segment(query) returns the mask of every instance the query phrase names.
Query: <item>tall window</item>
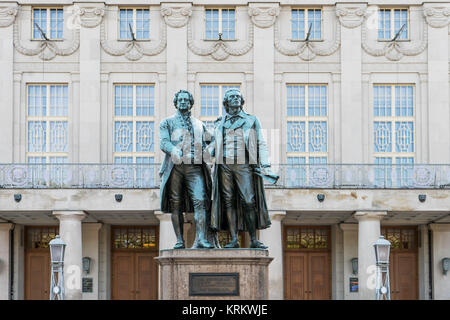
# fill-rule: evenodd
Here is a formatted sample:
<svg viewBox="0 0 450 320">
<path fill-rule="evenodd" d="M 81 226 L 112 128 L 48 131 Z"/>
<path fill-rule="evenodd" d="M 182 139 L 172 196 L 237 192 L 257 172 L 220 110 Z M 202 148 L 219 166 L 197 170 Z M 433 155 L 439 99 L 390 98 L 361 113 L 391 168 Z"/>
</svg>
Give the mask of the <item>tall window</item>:
<svg viewBox="0 0 450 320">
<path fill-rule="evenodd" d="M 61 183 L 61 179 L 67 175 L 65 167 L 57 168 L 52 166 L 50 171 L 47 171 L 46 164 L 62 164 L 67 163 L 68 157 L 68 86 L 65 84 L 28 84 L 27 89 L 27 162 L 34 165 L 30 167 L 32 181 L 42 183 L 43 179 L 50 179 L 51 182 Z"/>
<path fill-rule="evenodd" d="M 414 162 L 415 143 L 414 134 L 414 87 L 411 85 L 374 85 L 373 89 L 374 103 L 374 124 L 373 128 L 375 164 L 380 165 L 376 167 L 375 176 L 376 184 L 385 184 L 387 188 L 392 186 L 393 180 L 397 184 L 406 185 L 412 177 L 412 165 Z M 392 164 L 395 164 L 396 170 L 392 173 Z"/>
<path fill-rule="evenodd" d="M 152 166 L 146 166 L 146 164 L 154 164 L 154 85 L 134 84 L 116 84 L 114 90 L 114 163 L 119 164 L 139 164 L 136 168 L 136 181 L 139 186 L 150 186 L 153 182 L 154 175 Z"/>
<path fill-rule="evenodd" d="M 120 22 L 119 21 L 120 29 L 120 39 L 132 39 L 130 27 L 131 26 L 136 39 L 150 39 L 150 18 L 149 9 L 141 8 L 121 8 L 119 16 Z"/>
<path fill-rule="evenodd" d="M 287 156 L 289 184 L 294 185 L 301 185 L 305 183 L 307 173 L 302 165 L 309 164 L 326 164 L 328 155 L 328 123 L 327 100 L 327 86 L 318 84 L 314 85 L 288 84 L 287 89 Z"/>
<path fill-rule="evenodd" d="M 240 84 L 200 84 L 201 90 L 201 109 L 200 118 L 210 130 L 214 127 L 214 122 L 218 117 L 226 114 L 222 104 L 223 98 L 227 90 L 234 88 L 240 89 Z"/>
<path fill-rule="evenodd" d="M 397 39 L 408 39 L 408 32 L 409 28 L 408 23 L 408 9 L 392 9 L 389 8 L 385 9 L 379 9 L 379 18 L 378 39 L 389 40 L 393 39 L 395 35 L 399 32 L 404 24 L 404 27 L 399 35 Z"/>
<path fill-rule="evenodd" d="M 222 34 L 221 38 L 225 40 L 235 39 L 235 9 L 225 9 L 219 8 L 217 9 L 206 9 L 205 14 L 205 35 L 206 39 L 211 39 L 218 40 L 220 32 Z"/>
<path fill-rule="evenodd" d="M 310 27 L 311 27 L 311 31 L 309 39 L 317 40 L 322 38 L 322 9 L 292 9 L 291 14 L 291 19 L 292 39 L 297 40 L 301 40 L 305 39 L 308 33 Z"/>
<path fill-rule="evenodd" d="M 39 30 L 39 27 L 48 39 L 63 39 L 63 8 L 33 8 L 33 17 L 32 21 L 33 35 L 32 39 L 44 39 L 44 37 Z"/>
</svg>

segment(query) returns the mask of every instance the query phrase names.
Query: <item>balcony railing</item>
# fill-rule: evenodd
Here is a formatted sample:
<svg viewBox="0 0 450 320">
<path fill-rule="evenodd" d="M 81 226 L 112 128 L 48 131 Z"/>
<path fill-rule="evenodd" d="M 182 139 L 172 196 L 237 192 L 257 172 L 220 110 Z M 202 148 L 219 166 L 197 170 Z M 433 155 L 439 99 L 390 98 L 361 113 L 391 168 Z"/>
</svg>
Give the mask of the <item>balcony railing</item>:
<svg viewBox="0 0 450 320">
<path fill-rule="evenodd" d="M 276 185 L 267 184 L 267 187 L 276 188 L 299 188 L 304 189 L 319 188 L 338 189 L 342 188 L 373 189 L 446 188 L 450 189 L 450 165 L 433 165 L 429 164 L 397 165 L 349 164 L 334 164 L 320 165 L 283 164 L 272 166 L 272 170 L 281 176 Z M 160 180 L 159 173 L 160 164 L 0 164 L 0 188 L 139 188 L 159 188 Z"/>
</svg>

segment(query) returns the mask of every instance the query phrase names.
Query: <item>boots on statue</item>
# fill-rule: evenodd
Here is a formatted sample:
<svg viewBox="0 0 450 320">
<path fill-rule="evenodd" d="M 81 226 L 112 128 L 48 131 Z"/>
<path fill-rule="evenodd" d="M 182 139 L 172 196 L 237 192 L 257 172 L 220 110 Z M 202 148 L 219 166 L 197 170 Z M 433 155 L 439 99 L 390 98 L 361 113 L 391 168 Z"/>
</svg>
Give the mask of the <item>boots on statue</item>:
<svg viewBox="0 0 450 320">
<path fill-rule="evenodd" d="M 229 230 L 231 237 L 231 241 L 223 247 L 226 248 L 240 248 L 240 244 L 238 239 L 237 236 L 236 213 L 232 208 L 227 208 L 226 213 L 227 220 L 228 222 Z"/>
<path fill-rule="evenodd" d="M 250 236 L 250 248 L 268 249 L 267 248 L 267 246 L 266 246 L 261 242 L 257 240 L 256 233 L 256 213 L 254 207 L 249 207 L 251 208 L 245 208 L 247 209 L 245 214 L 244 214 L 248 231 Z"/>
<path fill-rule="evenodd" d="M 174 249 L 184 249 L 185 247 L 185 243 L 183 237 L 183 226 L 184 222 L 183 213 L 178 211 L 174 211 L 171 216 L 171 218 L 173 226 L 175 233 L 176 234 L 177 242 L 174 247 Z"/>
</svg>

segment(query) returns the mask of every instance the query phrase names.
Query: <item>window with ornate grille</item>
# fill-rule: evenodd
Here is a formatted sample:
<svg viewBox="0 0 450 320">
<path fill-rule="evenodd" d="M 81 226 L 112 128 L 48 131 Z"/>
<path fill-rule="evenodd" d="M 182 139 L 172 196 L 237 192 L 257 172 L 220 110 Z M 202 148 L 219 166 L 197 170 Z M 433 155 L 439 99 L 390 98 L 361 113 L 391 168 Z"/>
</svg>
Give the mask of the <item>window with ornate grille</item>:
<svg viewBox="0 0 450 320">
<path fill-rule="evenodd" d="M 31 174 L 34 181 L 40 180 L 49 176 L 50 181 L 59 182 L 66 176 L 66 171 L 63 167 L 51 166 L 48 172 L 46 164 L 62 164 L 67 163 L 68 157 L 68 84 L 27 84 L 27 162 L 33 165 Z"/>
<path fill-rule="evenodd" d="M 112 227 L 112 243 L 113 249 L 157 249 L 158 244 L 157 239 L 156 228 L 151 226 L 140 226 L 132 227 L 129 226 L 125 227 Z"/>
<path fill-rule="evenodd" d="M 330 229 L 326 227 L 290 226 L 285 228 L 285 249 L 322 249 L 326 250 L 329 249 Z"/>
<path fill-rule="evenodd" d="M 32 39 L 45 39 L 41 32 L 42 31 L 48 39 L 63 39 L 63 8 L 33 8 L 32 23 Z M 39 27 L 41 30 L 40 32 Z"/>
<path fill-rule="evenodd" d="M 327 85 L 317 84 L 312 85 L 294 84 L 287 84 L 287 143 L 286 147 L 288 168 L 287 177 L 289 176 L 288 185 L 302 185 L 306 183 L 308 173 L 303 165 L 310 165 L 326 164 L 328 155 L 328 122 L 327 99 Z"/>
<path fill-rule="evenodd" d="M 306 39 L 310 26 L 311 28 L 311 32 L 309 38 L 311 40 L 322 40 L 322 9 L 318 8 L 310 8 L 306 9 L 296 8 L 291 10 L 291 30 L 292 40 L 302 40 Z"/>
<path fill-rule="evenodd" d="M 124 40 L 128 40 L 133 38 L 131 33 L 130 26 L 135 36 L 135 39 L 140 40 L 146 40 L 150 39 L 150 12 L 148 8 L 119 8 L 119 39 Z"/>
<path fill-rule="evenodd" d="M 409 19 L 409 14 L 408 9 L 404 8 L 380 8 L 378 15 L 378 40 L 389 40 L 393 39 L 403 26 L 402 32 L 399 35 L 397 39 L 403 40 L 407 40 L 409 37 L 409 27 L 408 23 Z"/>
<path fill-rule="evenodd" d="M 404 185 L 408 185 L 412 178 L 412 165 L 414 164 L 415 146 L 415 139 L 414 135 L 415 122 L 414 118 L 415 114 L 414 89 L 414 85 L 377 85 L 373 87 L 374 106 L 373 111 L 374 121 L 373 126 L 374 150 L 375 164 L 377 165 L 375 169 L 375 184 L 387 187 L 392 187 L 394 182 L 398 186 Z M 393 163 L 396 167 L 393 171 Z"/>
<path fill-rule="evenodd" d="M 33 227 L 26 227 L 26 249 L 34 249 L 49 248 L 49 242 L 55 238 L 59 233 L 59 226 L 40 227 L 42 226 L 37 227 L 31 226 Z"/>
<path fill-rule="evenodd" d="M 235 88 L 240 90 L 240 84 L 200 84 L 201 94 L 201 103 L 200 120 L 202 120 L 208 129 L 211 130 L 214 128 L 214 122 L 218 117 L 227 114 L 222 104 L 223 98 L 227 90 Z"/>
<path fill-rule="evenodd" d="M 235 40 L 235 28 L 236 22 L 235 9 L 229 8 L 206 8 L 205 11 L 205 39 L 211 40 L 215 40 L 219 39 L 219 32 L 223 40 Z"/>
<path fill-rule="evenodd" d="M 153 164 L 155 155 L 154 148 L 154 84 L 115 84 L 114 87 L 114 163 L 119 164 L 137 164 L 135 172 L 137 185 L 143 187 L 152 185 L 154 181 L 154 167 L 148 164 Z"/>
</svg>

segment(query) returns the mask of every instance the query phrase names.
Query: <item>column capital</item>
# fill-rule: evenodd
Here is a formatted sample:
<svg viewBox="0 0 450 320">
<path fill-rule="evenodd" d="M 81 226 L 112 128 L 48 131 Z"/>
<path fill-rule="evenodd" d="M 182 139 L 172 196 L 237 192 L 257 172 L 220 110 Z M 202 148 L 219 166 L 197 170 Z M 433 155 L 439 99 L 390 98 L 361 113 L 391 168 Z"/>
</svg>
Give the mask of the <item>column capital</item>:
<svg viewBox="0 0 450 320">
<path fill-rule="evenodd" d="M 387 215 L 387 211 L 356 211 L 353 217 L 359 221 L 372 220 L 380 220 L 385 216 Z"/>
<path fill-rule="evenodd" d="M 450 224 L 430 224 L 429 226 L 432 231 L 441 232 L 450 232 Z"/>
<path fill-rule="evenodd" d="M 61 221 L 76 220 L 80 221 L 84 219 L 88 215 L 83 211 L 53 211 L 53 215 L 54 215 Z"/>
<path fill-rule="evenodd" d="M 423 6 L 424 7 L 423 14 L 428 25 L 434 28 L 440 28 L 448 26 L 450 22 L 450 8 L 443 3 L 437 4 L 439 3 L 424 3 Z"/>
<path fill-rule="evenodd" d="M 164 19 L 167 25 L 173 28 L 179 28 L 183 27 L 188 24 L 189 19 L 192 14 L 192 3 L 163 3 L 161 6 L 161 15 Z"/>
<path fill-rule="evenodd" d="M 341 25 L 347 28 L 355 28 L 361 26 L 367 13 L 366 9 L 368 5 L 365 3 L 336 3 L 336 15 L 339 19 Z"/>
<path fill-rule="evenodd" d="M 161 211 L 154 211 L 154 215 L 157 217 L 160 222 L 171 222 L 171 213 L 165 213 Z"/>
<path fill-rule="evenodd" d="M 248 13 L 254 25 L 260 28 L 268 28 L 272 26 L 275 22 L 280 12 L 279 3 L 250 3 L 249 6 Z"/>
<path fill-rule="evenodd" d="M 275 221 L 280 221 L 280 222 L 284 219 L 286 215 L 286 211 L 269 211 L 269 214 L 270 220 Z"/>
<path fill-rule="evenodd" d="M 12 3 L 4 3 L 0 5 L 0 27 L 7 27 L 13 24 L 13 22 L 14 22 L 19 9 L 17 3 L 10 2 Z"/>
<path fill-rule="evenodd" d="M 342 231 L 358 231 L 358 224 L 342 223 L 338 225 Z"/>
<path fill-rule="evenodd" d="M 13 225 L 12 223 L 0 223 L 0 231 L 8 231 L 12 229 Z"/>
</svg>

